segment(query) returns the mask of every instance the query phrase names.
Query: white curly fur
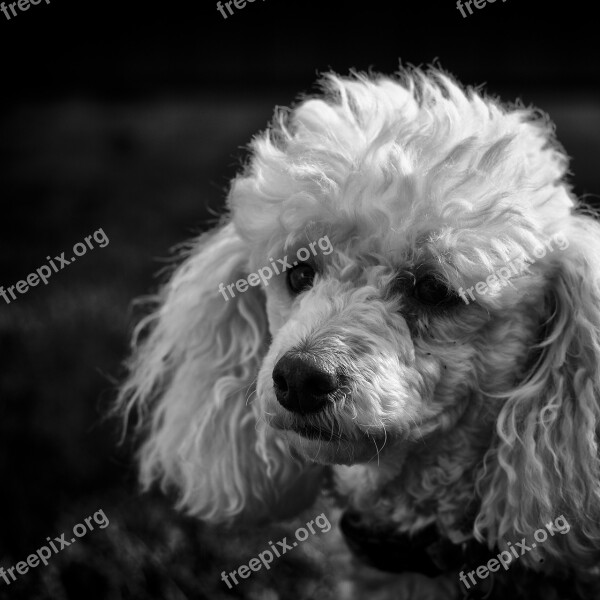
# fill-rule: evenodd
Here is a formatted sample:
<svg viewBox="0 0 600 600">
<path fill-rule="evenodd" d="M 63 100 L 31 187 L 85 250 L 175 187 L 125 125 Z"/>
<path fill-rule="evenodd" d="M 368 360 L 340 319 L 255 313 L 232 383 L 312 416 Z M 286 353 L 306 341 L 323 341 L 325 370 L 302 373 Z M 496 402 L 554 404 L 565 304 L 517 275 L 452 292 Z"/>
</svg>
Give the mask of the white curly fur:
<svg viewBox="0 0 600 600">
<path fill-rule="evenodd" d="M 146 437 L 140 453 L 142 481 L 146 487 L 156 480 L 180 491 L 180 506 L 213 523 L 237 517 L 291 514 L 314 499 L 325 464 L 334 470 L 337 488 L 354 505 L 397 524 L 399 530 L 414 531 L 431 522 L 455 542 L 465 538 L 458 525 L 473 500 L 478 508 L 472 534 L 492 546 L 527 535 L 562 513 L 573 526 L 569 535 L 552 537 L 539 551 L 520 558 L 531 569 L 575 568 L 592 574 L 600 545 L 600 466 L 597 443 L 600 420 L 600 225 L 577 204 L 564 180 L 568 162 L 545 115 L 523 106 L 510 106 L 459 85 L 441 71 L 404 70 L 397 78 L 357 75 L 348 78 L 326 75 L 322 94 L 276 113 L 271 127 L 252 141 L 250 162 L 232 184 L 228 200 L 230 213 L 216 231 L 200 237 L 156 300 L 154 312 L 143 323 L 120 401 L 127 413 L 136 408 Z M 300 346 L 346 372 L 348 385 L 339 401 L 320 413 L 303 417 L 287 411 L 275 400 L 272 369 L 284 352 Z M 413 283 L 432 273 L 452 290 L 469 287 L 560 230 L 569 241 L 569 247 L 536 260 L 531 274 L 492 294 L 478 296 L 477 302 L 433 309 L 412 297 Z M 293 297 L 282 274 L 265 288 L 254 287 L 226 302 L 218 289 L 325 235 L 332 241 L 334 253 L 314 259 L 317 275 L 312 289 Z M 292 431 L 305 421 L 331 433 L 319 440 L 307 439 Z"/>
</svg>

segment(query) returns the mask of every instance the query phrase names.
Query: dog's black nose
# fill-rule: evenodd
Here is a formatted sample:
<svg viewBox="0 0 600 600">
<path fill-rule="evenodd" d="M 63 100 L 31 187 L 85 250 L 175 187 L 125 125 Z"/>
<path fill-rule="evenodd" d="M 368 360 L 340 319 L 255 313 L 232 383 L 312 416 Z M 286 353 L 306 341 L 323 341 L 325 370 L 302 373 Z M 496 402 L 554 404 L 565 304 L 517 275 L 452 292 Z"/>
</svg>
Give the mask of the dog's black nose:
<svg viewBox="0 0 600 600">
<path fill-rule="evenodd" d="M 276 364 L 272 373 L 276 397 L 280 404 L 290 411 L 302 414 L 318 412 L 327 404 L 329 395 L 337 389 L 338 381 L 334 373 L 313 356 L 306 356 L 291 352 L 287 352 Z"/>
</svg>

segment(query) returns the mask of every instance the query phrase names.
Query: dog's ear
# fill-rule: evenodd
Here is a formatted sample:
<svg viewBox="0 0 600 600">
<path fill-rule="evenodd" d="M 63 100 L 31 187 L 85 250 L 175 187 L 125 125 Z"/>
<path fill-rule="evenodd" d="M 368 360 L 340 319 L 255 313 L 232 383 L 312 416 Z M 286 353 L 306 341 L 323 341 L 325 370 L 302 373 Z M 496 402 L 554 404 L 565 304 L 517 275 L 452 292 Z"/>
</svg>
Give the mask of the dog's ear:
<svg viewBox="0 0 600 600">
<path fill-rule="evenodd" d="M 265 422 L 252 401 L 255 381 L 268 337 L 264 292 L 255 286 L 240 294 L 234 287 L 235 298 L 219 290 L 219 284 L 228 285 L 248 275 L 249 249 L 236 233 L 231 223 L 200 239 L 157 298 L 155 311 L 139 324 L 134 338 L 130 374 L 121 391 L 119 403 L 126 416 L 135 408 L 139 417 L 137 424 L 146 437 L 140 451 L 141 479 L 146 488 L 158 480 L 164 488 L 174 488 L 179 494 L 179 506 L 192 514 L 213 522 L 226 521 L 238 516 L 254 519 L 291 514 L 313 499 L 319 474 L 316 468 L 307 469 L 300 460 L 291 457 L 288 447 Z"/>
<path fill-rule="evenodd" d="M 600 431 L 600 225 L 588 216 L 573 215 L 563 230 L 570 246 L 552 255 L 557 263 L 546 302 L 546 320 L 537 353 L 528 374 L 519 386 L 512 390 L 501 410 L 497 424 L 498 443 L 487 455 L 486 467 L 478 484 L 483 501 L 476 522 L 476 533 L 491 544 L 526 536 L 530 542 L 535 531 L 563 515 L 571 525 L 568 535 L 549 534 L 546 542 L 536 544 L 542 556 L 551 558 L 545 565 L 586 567 L 598 563 L 600 547 L 600 460 L 598 446 Z M 532 567 L 539 565 L 537 551 L 521 557 Z"/>
</svg>

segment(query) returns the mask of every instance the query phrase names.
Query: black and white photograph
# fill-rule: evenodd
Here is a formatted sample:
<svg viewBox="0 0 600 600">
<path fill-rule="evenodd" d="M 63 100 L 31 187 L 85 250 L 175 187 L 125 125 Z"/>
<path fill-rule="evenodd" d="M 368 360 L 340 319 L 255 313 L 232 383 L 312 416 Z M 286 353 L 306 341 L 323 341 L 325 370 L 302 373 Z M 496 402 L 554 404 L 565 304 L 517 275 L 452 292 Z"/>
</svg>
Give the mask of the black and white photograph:
<svg viewBox="0 0 600 600">
<path fill-rule="evenodd" d="M 71 0 L 19 0 L 0 3 L 0 584 L 0 600 L 600 600 L 600 51 L 596 5 L 516 0 L 351 3 L 338 0 L 205 0 L 193 3 L 84 3 Z"/>
</svg>

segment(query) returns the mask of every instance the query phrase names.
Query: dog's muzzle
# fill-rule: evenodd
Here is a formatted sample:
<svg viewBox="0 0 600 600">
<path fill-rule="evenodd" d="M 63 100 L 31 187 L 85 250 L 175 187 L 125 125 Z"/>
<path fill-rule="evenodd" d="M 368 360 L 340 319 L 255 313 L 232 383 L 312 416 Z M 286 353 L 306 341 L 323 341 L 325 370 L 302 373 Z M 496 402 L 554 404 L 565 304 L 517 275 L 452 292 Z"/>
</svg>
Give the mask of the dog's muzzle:
<svg viewBox="0 0 600 600">
<path fill-rule="evenodd" d="M 281 405 L 289 411 L 303 415 L 319 412 L 330 402 L 334 402 L 334 395 L 339 387 L 339 378 L 333 369 L 318 358 L 311 354 L 289 351 L 276 363 L 272 374 L 276 398 Z"/>
</svg>

